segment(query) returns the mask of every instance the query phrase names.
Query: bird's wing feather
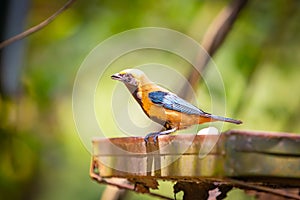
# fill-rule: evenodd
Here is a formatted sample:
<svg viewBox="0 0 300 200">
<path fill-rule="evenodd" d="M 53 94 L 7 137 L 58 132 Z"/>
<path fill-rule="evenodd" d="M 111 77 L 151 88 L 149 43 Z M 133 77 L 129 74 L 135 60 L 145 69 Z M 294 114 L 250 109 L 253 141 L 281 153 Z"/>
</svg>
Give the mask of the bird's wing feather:
<svg viewBox="0 0 300 200">
<path fill-rule="evenodd" d="M 201 115 L 206 114 L 205 112 L 193 105 L 189 103 L 183 99 L 172 93 L 160 91 L 153 91 L 155 92 L 150 92 L 148 96 L 150 99 L 154 104 L 162 106 L 167 109 L 173 110 L 184 113 L 197 115 Z"/>
</svg>

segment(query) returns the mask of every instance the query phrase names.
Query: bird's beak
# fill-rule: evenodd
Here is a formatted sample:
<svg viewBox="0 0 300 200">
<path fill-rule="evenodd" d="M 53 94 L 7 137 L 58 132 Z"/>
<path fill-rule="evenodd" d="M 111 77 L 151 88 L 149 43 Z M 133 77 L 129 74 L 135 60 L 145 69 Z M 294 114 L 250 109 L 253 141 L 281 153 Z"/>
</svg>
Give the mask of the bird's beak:
<svg viewBox="0 0 300 200">
<path fill-rule="evenodd" d="M 112 79 L 122 81 L 123 80 L 123 76 L 121 74 L 117 73 L 115 75 L 114 73 L 111 77 Z"/>
</svg>

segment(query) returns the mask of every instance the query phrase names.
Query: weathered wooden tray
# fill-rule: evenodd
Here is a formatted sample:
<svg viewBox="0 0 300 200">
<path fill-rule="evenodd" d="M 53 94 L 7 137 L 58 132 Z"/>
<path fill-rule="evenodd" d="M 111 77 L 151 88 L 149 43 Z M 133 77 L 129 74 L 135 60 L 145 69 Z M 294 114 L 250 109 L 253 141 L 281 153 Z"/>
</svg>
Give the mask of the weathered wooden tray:
<svg viewBox="0 0 300 200">
<path fill-rule="evenodd" d="M 249 131 L 230 131 L 225 134 L 225 139 L 224 143 L 226 155 L 225 162 L 225 176 L 257 176 L 261 177 L 266 176 L 288 178 L 300 178 L 300 135 L 296 134 L 280 133 L 257 132 Z"/>
<path fill-rule="evenodd" d="M 151 141 L 146 145 L 143 138 L 132 137 L 122 138 L 95 138 L 93 141 L 93 160 L 92 165 L 93 172 L 98 174 L 102 177 L 119 177 L 128 178 L 141 177 L 169 179 L 175 180 L 205 178 L 220 179 L 228 177 L 233 177 L 257 180 L 261 179 L 271 182 L 275 180 L 283 184 L 287 184 L 295 186 L 300 186 L 300 135 L 294 134 L 245 131 L 229 131 L 219 135 L 174 135 L 160 136 L 156 145 Z M 203 152 L 204 147 L 212 148 L 206 156 L 198 153 Z"/>
</svg>

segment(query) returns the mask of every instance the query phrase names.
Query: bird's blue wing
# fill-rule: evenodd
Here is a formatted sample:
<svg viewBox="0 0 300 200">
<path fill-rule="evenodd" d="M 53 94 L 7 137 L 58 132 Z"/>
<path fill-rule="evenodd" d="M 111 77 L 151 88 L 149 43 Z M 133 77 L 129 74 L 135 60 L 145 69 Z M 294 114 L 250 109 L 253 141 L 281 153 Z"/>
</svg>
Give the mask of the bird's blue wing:
<svg viewBox="0 0 300 200">
<path fill-rule="evenodd" d="M 150 99 L 154 104 L 162 106 L 167 109 L 174 110 L 180 112 L 189 114 L 200 115 L 205 114 L 205 112 L 193 105 L 174 94 L 166 92 L 160 91 L 153 91 L 155 92 L 150 92 L 148 96 Z"/>
</svg>

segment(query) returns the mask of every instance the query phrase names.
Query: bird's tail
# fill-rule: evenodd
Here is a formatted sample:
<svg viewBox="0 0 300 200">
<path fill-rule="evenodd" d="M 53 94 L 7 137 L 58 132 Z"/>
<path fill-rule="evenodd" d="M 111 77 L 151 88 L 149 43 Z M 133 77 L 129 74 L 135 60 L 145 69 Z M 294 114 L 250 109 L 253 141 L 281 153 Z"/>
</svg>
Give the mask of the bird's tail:
<svg viewBox="0 0 300 200">
<path fill-rule="evenodd" d="M 221 121 L 237 124 L 242 124 L 242 121 L 233 119 L 232 118 L 228 118 L 220 116 L 218 116 L 210 114 L 206 114 L 206 117 L 212 119 L 209 121 Z"/>
</svg>

